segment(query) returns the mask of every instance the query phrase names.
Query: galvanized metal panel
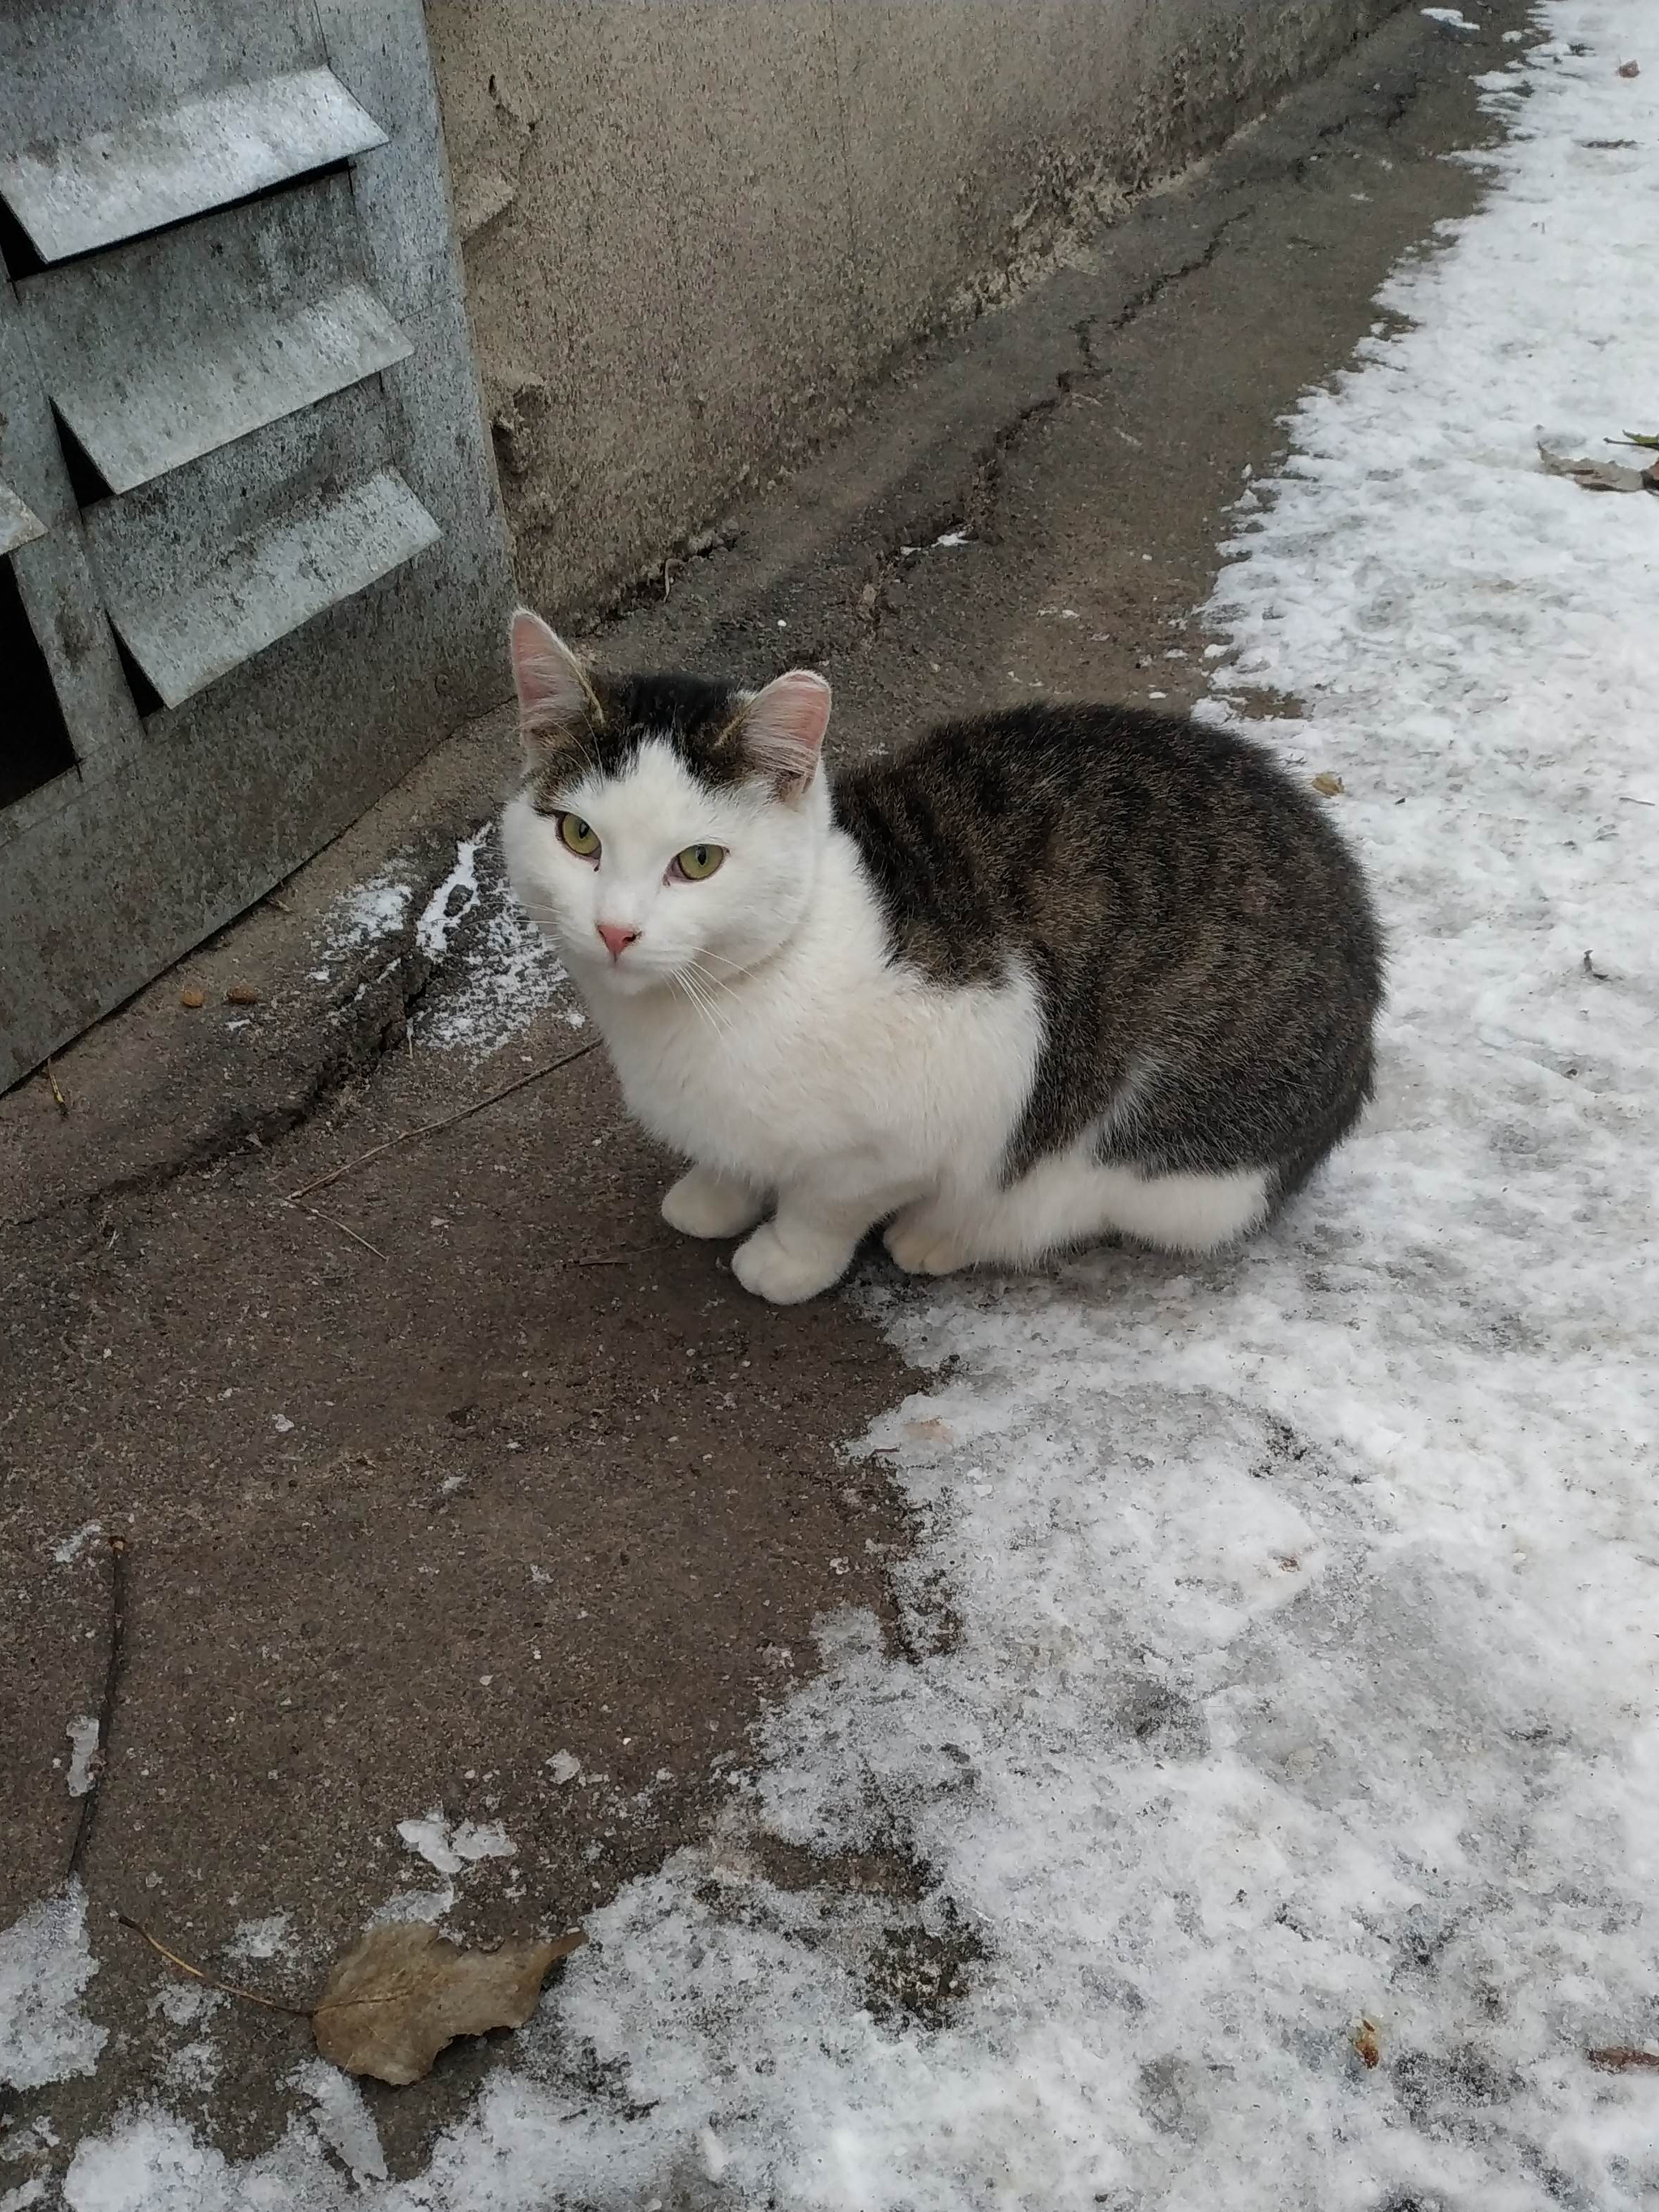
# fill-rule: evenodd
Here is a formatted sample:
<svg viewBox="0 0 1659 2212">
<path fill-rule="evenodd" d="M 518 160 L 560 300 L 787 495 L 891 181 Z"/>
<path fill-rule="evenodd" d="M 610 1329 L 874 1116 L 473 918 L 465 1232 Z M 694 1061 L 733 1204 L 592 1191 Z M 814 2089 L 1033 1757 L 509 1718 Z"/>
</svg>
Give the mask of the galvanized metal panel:
<svg viewBox="0 0 1659 2212">
<path fill-rule="evenodd" d="M 246 499 L 248 529 L 259 531 L 328 499 L 328 479 L 354 486 L 394 471 L 443 531 L 428 549 L 139 726 L 120 676 L 114 641 L 13 290 L 0 282 L 0 471 L 49 526 L 14 557 L 18 577 L 82 750 L 82 770 L 0 810 L 0 1088 L 16 1079 L 264 893 L 382 795 L 440 737 L 501 695 L 500 635 L 514 593 L 466 322 L 420 0 L 0 0 L 0 151 L 87 133 L 217 84 L 327 64 L 390 138 L 353 168 L 354 238 L 371 289 L 413 343 L 414 352 L 377 375 L 88 511 L 88 520 L 145 507 L 154 526 L 131 559 L 179 578 L 179 547 L 208 567 L 241 526 L 231 515 Z M 9 326 L 17 341 L 17 377 L 5 362 Z M 99 701 L 106 674 L 119 696 Z"/>
<path fill-rule="evenodd" d="M 134 238 L 386 143 L 386 133 L 325 66 L 209 89 L 84 136 L 39 141 L 0 160 L 0 194 L 44 262 L 51 263 Z"/>
<path fill-rule="evenodd" d="M 21 497 L 3 482 L 0 480 L 0 556 L 10 554 L 16 549 L 45 534 L 45 526 Z"/>
<path fill-rule="evenodd" d="M 100 774 L 106 756 L 140 738 L 141 728 L 91 572 L 78 512 L 46 395 L 38 376 L 12 287 L 0 282 L 0 476 L 45 527 L 9 555 L 30 625 L 43 650 L 84 777 Z M 64 795 L 53 786 L 40 789 L 0 811 L 0 847 L 60 802 Z"/>
<path fill-rule="evenodd" d="M 18 287 L 31 343 L 56 407 L 113 490 L 126 491 L 407 357 L 411 343 L 364 282 L 354 248 L 355 216 L 349 179 L 336 176 L 266 201 L 230 210 L 210 225 L 195 225 L 27 279 Z"/>
<path fill-rule="evenodd" d="M 88 532 L 115 628 L 167 705 L 177 706 L 242 662 L 332 605 L 348 599 L 439 540 L 440 528 L 395 470 L 383 469 L 364 480 L 302 499 L 294 511 L 223 545 L 203 541 L 175 548 L 173 560 L 157 562 L 149 523 L 134 528 L 120 501 L 107 501 L 88 515 Z"/>
</svg>

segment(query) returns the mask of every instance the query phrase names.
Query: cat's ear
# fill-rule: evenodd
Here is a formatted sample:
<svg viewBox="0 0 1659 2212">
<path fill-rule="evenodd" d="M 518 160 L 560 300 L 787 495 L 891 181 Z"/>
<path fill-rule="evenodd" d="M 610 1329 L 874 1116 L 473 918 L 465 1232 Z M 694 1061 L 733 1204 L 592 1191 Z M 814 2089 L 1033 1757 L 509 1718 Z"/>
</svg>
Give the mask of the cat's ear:
<svg viewBox="0 0 1659 2212">
<path fill-rule="evenodd" d="M 528 609 L 520 608 L 513 617 L 510 635 L 511 660 L 520 708 L 520 728 L 526 758 L 532 766 L 574 732 L 603 725 L 603 714 L 583 663 L 546 623 Z"/>
<path fill-rule="evenodd" d="M 774 680 L 746 703 L 738 723 L 745 755 L 757 771 L 774 782 L 781 798 L 799 798 L 813 781 L 830 717 L 832 695 L 829 682 L 813 671 L 793 670 Z"/>
</svg>

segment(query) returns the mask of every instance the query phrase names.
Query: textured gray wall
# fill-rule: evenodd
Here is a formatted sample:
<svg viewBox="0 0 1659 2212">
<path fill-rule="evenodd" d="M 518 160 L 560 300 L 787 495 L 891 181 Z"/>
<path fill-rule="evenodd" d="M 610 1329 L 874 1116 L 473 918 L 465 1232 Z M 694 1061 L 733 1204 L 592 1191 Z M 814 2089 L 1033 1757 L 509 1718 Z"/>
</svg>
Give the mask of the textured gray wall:
<svg viewBox="0 0 1659 2212">
<path fill-rule="evenodd" d="M 1390 13 L 1400 0 L 427 0 L 464 252 L 467 292 L 522 589 L 550 610 L 579 611 L 716 514 L 738 489 L 836 424 L 848 398 L 904 343 L 1006 283 L 1008 270 L 1052 246 L 1074 209 L 1110 202 L 1182 167 Z"/>
</svg>

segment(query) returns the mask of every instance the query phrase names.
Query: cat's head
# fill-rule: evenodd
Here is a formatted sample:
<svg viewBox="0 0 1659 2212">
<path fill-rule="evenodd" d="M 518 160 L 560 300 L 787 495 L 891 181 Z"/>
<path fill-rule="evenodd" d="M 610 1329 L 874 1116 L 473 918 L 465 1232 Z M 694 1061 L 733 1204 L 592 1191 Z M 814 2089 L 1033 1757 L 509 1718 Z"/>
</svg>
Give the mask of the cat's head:
<svg viewBox="0 0 1659 2212">
<path fill-rule="evenodd" d="M 508 861 L 517 894 L 583 983 L 631 993 L 672 983 L 718 998 L 720 984 L 776 950 L 793 932 L 805 909 L 830 817 L 819 757 L 830 708 L 830 689 L 821 675 L 792 670 L 755 694 L 685 675 L 618 676 L 588 668 L 538 616 L 522 610 L 514 617 L 510 644 L 526 761 L 526 786 L 503 820 Z"/>
</svg>

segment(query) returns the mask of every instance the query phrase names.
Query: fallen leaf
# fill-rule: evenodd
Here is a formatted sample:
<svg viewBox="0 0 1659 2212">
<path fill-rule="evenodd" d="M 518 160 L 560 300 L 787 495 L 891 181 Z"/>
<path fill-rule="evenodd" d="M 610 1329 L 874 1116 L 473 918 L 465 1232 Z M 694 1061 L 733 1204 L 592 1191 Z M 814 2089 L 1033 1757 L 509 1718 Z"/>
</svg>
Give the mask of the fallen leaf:
<svg viewBox="0 0 1659 2212">
<path fill-rule="evenodd" d="M 1353 2047 L 1367 2069 L 1375 2069 L 1380 2062 L 1381 2051 L 1377 2031 L 1373 2022 L 1367 2018 L 1362 2018 L 1358 2028 L 1352 2039 Z"/>
<path fill-rule="evenodd" d="M 1631 446 L 1659 451 L 1659 434 L 1629 433 L 1626 432 L 1620 442 Z"/>
<path fill-rule="evenodd" d="M 190 987 L 181 990 L 179 996 L 180 1003 L 184 1007 L 193 1010 L 201 1008 L 205 1003 L 205 994 L 198 988 Z"/>
<path fill-rule="evenodd" d="M 1638 2048 L 1627 2046 L 1607 2046 L 1590 2050 L 1587 2055 L 1590 2063 L 1601 2070 L 1614 2071 L 1659 2071 L 1659 2054 Z"/>
<path fill-rule="evenodd" d="M 1632 60 L 1620 65 L 1618 73 L 1622 78 L 1632 79 L 1638 77 L 1641 72 L 1638 62 Z"/>
<path fill-rule="evenodd" d="M 237 983 L 227 989 L 225 995 L 227 1003 L 240 1006 L 250 1006 L 260 1003 L 260 993 L 252 986 L 245 983 Z"/>
<path fill-rule="evenodd" d="M 404 1923 L 373 1929 L 336 1964 L 313 2015 L 313 2033 L 320 2055 L 345 2069 L 400 2087 L 428 2075 L 438 2053 L 458 2036 L 521 2027 L 534 2011 L 548 1968 L 586 1942 L 580 1929 L 545 1942 L 509 1941 L 495 1952 L 467 1952 L 427 1924 Z"/>
<path fill-rule="evenodd" d="M 1652 489 L 1644 471 L 1620 463 L 1578 457 L 1557 450 L 1540 441 L 1537 447 L 1545 472 L 1570 478 L 1587 489 L 1613 492 L 1630 492 Z"/>
<path fill-rule="evenodd" d="M 1346 790 L 1345 783 L 1341 776 L 1332 772 L 1325 771 L 1316 775 L 1312 779 L 1313 787 L 1322 794 L 1328 796 L 1343 795 Z"/>
</svg>

